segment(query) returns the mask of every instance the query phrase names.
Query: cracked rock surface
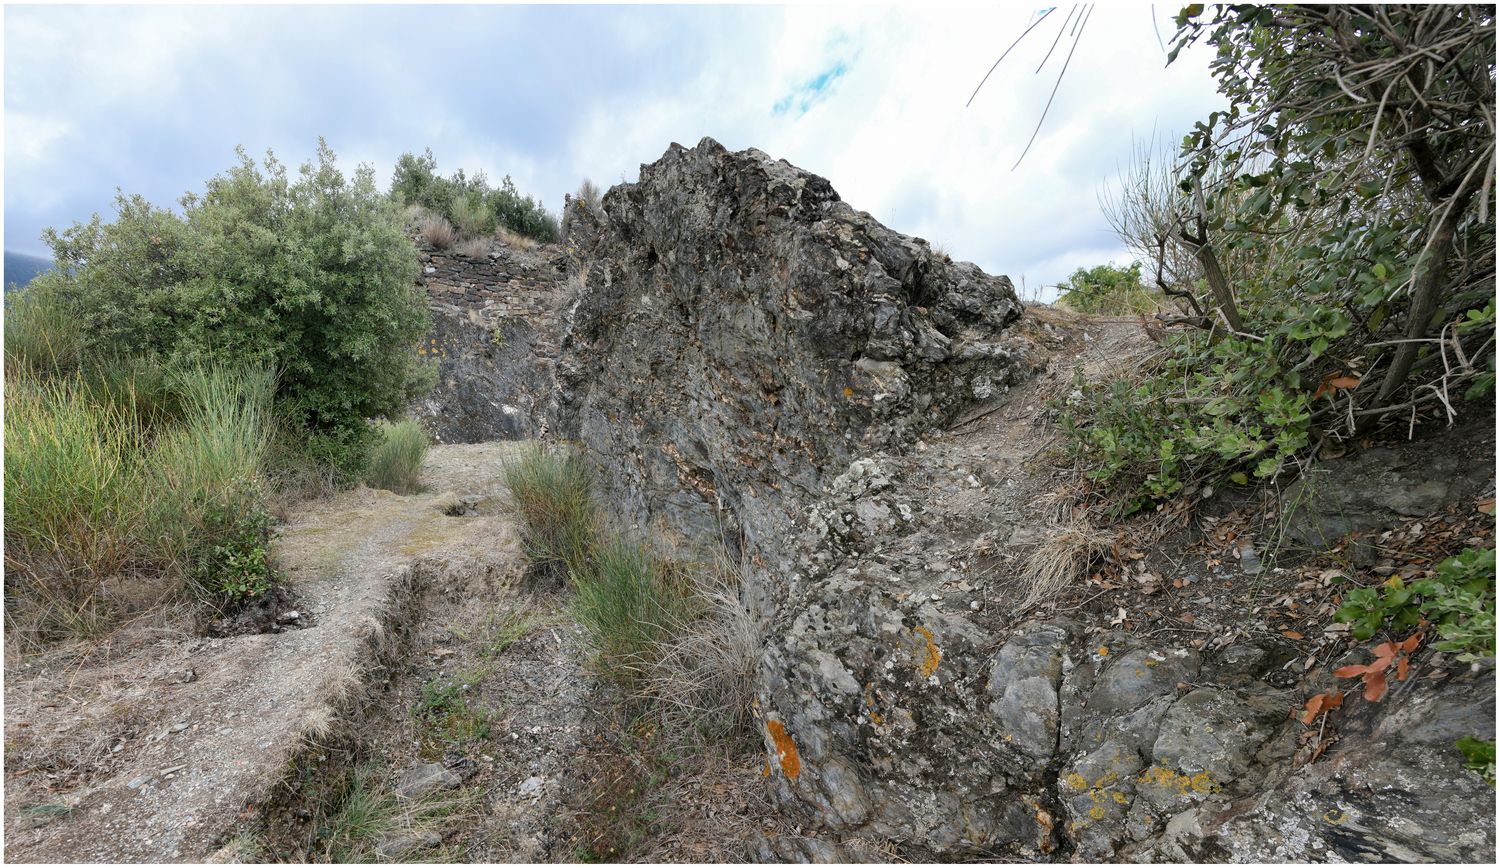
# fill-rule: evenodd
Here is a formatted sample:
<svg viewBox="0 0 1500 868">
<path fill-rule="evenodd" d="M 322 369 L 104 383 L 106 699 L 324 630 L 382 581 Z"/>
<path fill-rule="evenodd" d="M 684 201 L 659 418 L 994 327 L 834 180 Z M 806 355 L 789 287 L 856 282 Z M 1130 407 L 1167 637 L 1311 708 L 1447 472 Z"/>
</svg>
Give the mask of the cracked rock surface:
<svg viewBox="0 0 1500 868">
<path fill-rule="evenodd" d="M 841 201 L 826 180 L 754 150 L 730 152 L 708 138 L 692 148 L 677 146 L 604 197 L 604 217 L 585 217 L 574 229 L 584 287 L 565 316 L 554 434 L 577 442 L 621 517 L 663 541 L 726 540 L 745 568 L 743 599 L 769 622 L 756 693 L 773 793 L 804 825 L 801 839 L 763 842 L 760 858 L 828 861 L 869 855 L 868 841 L 892 842 L 905 857 L 1110 861 L 1492 860 L 1493 794 L 1450 747 L 1458 728 L 1493 734 L 1493 670 L 1441 685 L 1419 684 L 1378 710 L 1385 724 L 1352 725 L 1334 760 L 1295 766 L 1299 724 L 1290 712 L 1333 679 L 1319 666 L 1289 681 L 1278 649 L 1246 643 L 1197 649 L 1176 633 L 1158 637 L 1024 612 L 1005 550 L 1047 537 L 1045 470 L 1034 459 L 1051 441 L 1043 404 L 1071 389 L 1072 363 L 1059 350 L 1095 344 L 1078 367 L 1117 367 L 1129 338 L 1034 322 L 1026 333 L 1011 281 L 935 254 L 926 242 L 895 233 Z"/>
</svg>

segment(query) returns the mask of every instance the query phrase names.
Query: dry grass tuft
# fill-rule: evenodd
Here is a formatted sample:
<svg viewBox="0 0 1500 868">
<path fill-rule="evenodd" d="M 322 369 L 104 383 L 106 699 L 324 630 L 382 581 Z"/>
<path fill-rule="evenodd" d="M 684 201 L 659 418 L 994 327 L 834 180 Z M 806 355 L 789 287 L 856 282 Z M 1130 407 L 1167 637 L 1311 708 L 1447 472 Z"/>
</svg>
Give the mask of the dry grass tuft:
<svg viewBox="0 0 1500 868">
<path fill-rule="evenodd" d="M 538 247 L 541 243 L 535 239 L 521 235 L 503 226 L 496 228 L 495 237 L 506 245 L 519 250 L 530 251 Z"/>
<path fill-rule="evenodd" d="M 476 260 L 488 258 L 491 245 L 489 239 L 482 237 L 474 237 L 455 243 L 451 248 L 454 253 Z"/>
<path fill-rule="evenodd" d="M 424 241 L 435 249 L 446 249 L 452 246 L 458 239 L 458 232 L 447 219 L 424 210 L 417 218 L 415 222 L 415 228 Z"/>
<path fill-rule="evenodd" d="M 1085 574 L 1092 560 L 1109 547 L 1111 540 L 1109 535 L 1095 528 L 1085 520 L 1075 519 L 1047 527 L 1044 541 L 1028 556 L 1021 568 L 1021 577 L 1027 592 L 1020 606 L 1025 608 L 1051 598 Z"/>
<path fill-rule="evenodd" d="M 751 712 L 755 676 L 768 625 L 740 601 L 740 571 L 721 548 L 710 562 L 691 563 L 686 570 L 693 584 L 692 592 L 701 607 L 699 617 L 680 626 L 678 634 L 664 643 L 647 679 L 647 693 L 654 698 L 666 730 L 686 736 L 696 736 L 710 742 L 735 742 L 750 738 L 753 731 Z"/>
</svg>

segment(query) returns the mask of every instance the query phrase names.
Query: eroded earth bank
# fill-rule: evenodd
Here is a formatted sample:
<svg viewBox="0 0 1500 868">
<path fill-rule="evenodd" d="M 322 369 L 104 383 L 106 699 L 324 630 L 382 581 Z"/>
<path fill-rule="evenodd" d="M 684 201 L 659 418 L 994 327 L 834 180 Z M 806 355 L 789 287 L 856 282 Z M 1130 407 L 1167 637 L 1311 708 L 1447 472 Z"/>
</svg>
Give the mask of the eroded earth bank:
<svg viewBox="0 0 1500 868">
<path fill-rule="evenodd" d="M 940 254 L 845 204 L 825 180 L 754 150 L 730 152 L 708 138 L 692 149 L 676 146 L 574 219 L 566 258 L 493 251 L 485 269 L 515 262 L 530 318 L 489 295 L 434 301 L 446 379 L 423 413 L 443 440 L 539 436 L 577 451 L 592 471 L 598 500 L 618 527 L 666 546 L 721 544 L 738 564 L 740 605 L 760 633 L 752 713 L 764 758 L 734 762 L 677 795 L 706 819 L 623 856 L 663 860 L 1366 861 L 1494 862 L 1494 791 L 1452 746 L 1460 736 L 1494 737 L 1495 672 L 1423 649 L 1408 661 L 1412 674 L 1378 703 L 1358 699 L 1304 723 L 1308 699 L 1348 684 L 1332 672 L 1370 654 L 1331 622 L 1337 561 L 1392 574 L 1410 566 L 1407 543 L 1491 547 L 1494 414 L 1362 447 L 1313 466 L 1298 498 L 1273 486 L 1212 493 L 1112 528 L 1058 589 L 1036 592 L 1036 555 L 1076 531 L 1077 479 L 1062 454 L 1056 413 L 1079 379 L 1103 380 L 1154 351 L 1142 324 L 1022 306 L 1010 281 Z M 266 618 L 267 632 L 221 638 L 164 638 L 117 659 L 33 661 L 7 677 L 6 857 L 17 861 L 382 858 L 533 862 L 612 857 L 580 842 L 581 792 L 619 723 L 602 715 L 611 691 L 592 671 L 564 589 L 538 585 L 519 548 L 499 469 L 515 443 L 437 446 L 422 474 L 427 493 L 404 497 L 361 489 L 303 509 L 277 542 L 294 597 Z M 382 831 L 358 844 L 314 834 L 355 792 L 386 811 Z"/>
</svg>

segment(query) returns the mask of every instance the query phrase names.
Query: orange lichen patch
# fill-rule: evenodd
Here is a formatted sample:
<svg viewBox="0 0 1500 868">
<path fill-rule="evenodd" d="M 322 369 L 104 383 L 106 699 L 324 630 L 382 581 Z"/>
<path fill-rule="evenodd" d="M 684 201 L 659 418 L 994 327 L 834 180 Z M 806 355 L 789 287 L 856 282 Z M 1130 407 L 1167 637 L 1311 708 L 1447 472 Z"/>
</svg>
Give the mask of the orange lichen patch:
<svg viewBox="0 0 1500 868">
<path fill-rule="evenodd" d="M 780 766 L 787 778 L 796 779 L 800 773 L 800 758 L 795 743 L 785 730 L 781 722 L 776 720 L 769 720 L 766 725 L 768 731 L 776 747 Z"/>
<path fill-rule="evenodd" d="M 1100 646 L 1097 650 L 1097 655 L 1101 657 L 1106 657 L 1110 653 L 1107 646 Z"/>
<path fill-rule="evenodd" d="M 936 672 L 942 657 L 942 652 L 936 644 L 930 630 L 924 626 L 913 627 L 914 636 L 920 637 L 923 642 L 923 647 L 918 650 L 919 657 L 917 667 L 918 674 L 924 679 L 931 677 Z"/>
<path fill-rule="evenodd" d="M 1065 778 L 1065 782 L 1072 788 L 1078 790 L 1083 790 L 1087 788 L 1087 782 L 1085 778 L 1076 772 L 1072 772 Z"/>
<path fill-rule="evenodd" d="M 864 699 L 868 709 L 868 715 L 871 721 L 877 725 L 883 723 L 883 717 L 877 710 L 878 706 L 873 691 L 873 682 L 866 686 L 864 694 Z"/>
<path fill-rule="evenodd" d="M 762 773 L 761 771 L 763 777 L 769 778 L 771 774 L 771 769 L 769 761 L 767 761 L 763 764 Z"/>
<path fill-rule="evenodd" d="M 843 391 L 845 397 L 848 398 L 852 397 L 855 391 L 850 387 L 846 386 Z"/>
<path fill-rule="evenodd" d="M 1051 835 L 1055 821 L 1051 814 L 1035 801 L 1023 796 L 1022 800 L 1025 805 L 1032 809 L 1039 829 L 1038 848 L 1044 853 L 1050 853 L 1054 848 L 1054 843 Z"/>
</svg>

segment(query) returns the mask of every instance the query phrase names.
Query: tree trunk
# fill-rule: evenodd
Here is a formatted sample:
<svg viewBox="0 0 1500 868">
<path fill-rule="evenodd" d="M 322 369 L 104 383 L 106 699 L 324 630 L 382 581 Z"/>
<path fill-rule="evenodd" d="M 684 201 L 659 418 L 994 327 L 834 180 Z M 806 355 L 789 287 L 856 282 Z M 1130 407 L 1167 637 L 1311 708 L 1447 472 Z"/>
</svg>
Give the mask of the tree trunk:
<svg viewBox="0 0 1500 868">
<path fill-rule="evenodd" d="M 1430 259 L 1424 270 L 1416 279 L 1407 315 L 1405 339 L 1413 341 L 1426 337 L 1430 321 L 1437 308 L 1440 292 L 1446 282 L 1451 246 L 1459 223 L 1473 193 L 1472 185 L 1466 185 L 1466 189 L 1457 191 L 1447 208 L 1437 211 L 1433 216 L 1435 224 L 1430 231 L 1428 249 Z M 1403 343 L 1398 346 L 1375 401 L 1377 407 L 1386 403 L 1405 382 L 1421 345 L 1417 343 Z"/>
</svg>

